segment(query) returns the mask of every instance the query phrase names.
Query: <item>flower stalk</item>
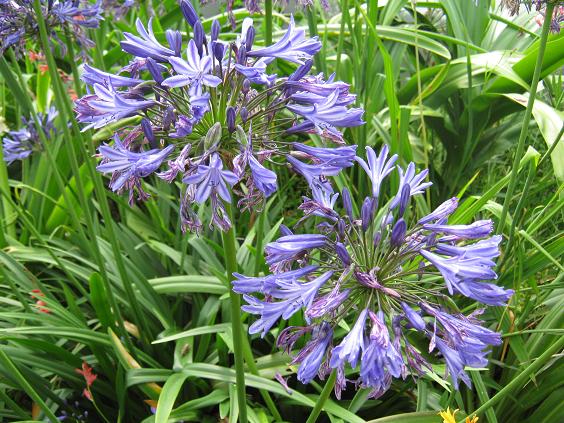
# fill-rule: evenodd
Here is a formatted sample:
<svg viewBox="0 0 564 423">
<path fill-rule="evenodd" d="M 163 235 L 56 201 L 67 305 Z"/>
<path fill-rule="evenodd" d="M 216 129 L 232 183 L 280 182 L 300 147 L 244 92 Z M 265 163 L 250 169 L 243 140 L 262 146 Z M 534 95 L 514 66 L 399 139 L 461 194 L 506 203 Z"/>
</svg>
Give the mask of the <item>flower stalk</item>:
<svg viewBox="0 0 564 423">
<path fill-rule="evenodd" d="M 523 154 L 526 139 L 528 135 L 529 123 L 531 119 L 543 62 L 548 37 L 551 27 L 551 18 L 553 14 L 555 6 L 555 2 L 547 2 L 545 17 L 541 31 L 541 37 L 539 43 L 539 48 L 529 93 L 528 103 L 523 117 L 523 121 L 515 153 L 512 167 L 510 180 L 505 197 L 498 229 L 501 233 L 504 229 L 510 204 L 515 190 L 519 168 L 519 163 Z"/>
</svg>

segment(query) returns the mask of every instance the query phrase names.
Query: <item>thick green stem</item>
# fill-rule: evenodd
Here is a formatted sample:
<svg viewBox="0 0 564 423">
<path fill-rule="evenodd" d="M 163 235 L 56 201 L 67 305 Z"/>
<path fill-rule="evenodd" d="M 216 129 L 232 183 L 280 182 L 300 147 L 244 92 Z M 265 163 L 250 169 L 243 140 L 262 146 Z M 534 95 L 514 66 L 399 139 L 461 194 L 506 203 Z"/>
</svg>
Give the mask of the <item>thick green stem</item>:
<svg viewBox="0 0 564 423">
<path fill-rule="evenodd" d="M 265 25 L 265 45 L 268 46 L 272 44 L 272 28 L 273 30 L 272 21 L 272 13 L 273 9 L 272 0 L 265 0 L 265 21 L 264 19 Z"/>
<path fill-rule="evenodd" d="M 319 396 L 317 401 L 306 422 L 307 423 L 315 423 L 332 391 L 336 381 L 337 371 L 333 370 L 322 391 Z"/>
<path fill-rule="evenodd" d="M 555 2 L 547 2 L 544 22 L 542 27 L 538 53 L 530 89 L 529 93 L 529 97 L 523 120 L 517 146 L 514 157 L 510 180 L 506 193 L 504 201 L 503 208 L 498 229 L 499 233 L 503 231 L 508 212 L 516 185 L 519 168 L 519 163 L 523 154 L 534 103 L 543 62 L 544 55 L 550 29 L 551 20 L 555 6 Z"/>
<path fill-rule="evenodd" d="M 239 414 L 239 418 L 242 423 L 247 423 L 247 417 L 245 383 L 243 349 L 243 337 L 244 335 L 241 317 L 241 302 L 239 294 L 235 293 L 233 290 L 229 289 L 231 313 L 231 319 L 233 342 L 235 367 L 236 375 L 236 387 L 238 396 Z M 237 264 L 236 255 L 237 249 L 234 225 L 227 231 L 222 233 L 222 237 L 225 259 L 225 263 L 227 278 L 227 283 L 230 284 L 233 279 L 233 273 L 237 271 Z M 226 205 L 228 215 L 231 215 L 231 209 L 230 205 Z"/>
</svg>

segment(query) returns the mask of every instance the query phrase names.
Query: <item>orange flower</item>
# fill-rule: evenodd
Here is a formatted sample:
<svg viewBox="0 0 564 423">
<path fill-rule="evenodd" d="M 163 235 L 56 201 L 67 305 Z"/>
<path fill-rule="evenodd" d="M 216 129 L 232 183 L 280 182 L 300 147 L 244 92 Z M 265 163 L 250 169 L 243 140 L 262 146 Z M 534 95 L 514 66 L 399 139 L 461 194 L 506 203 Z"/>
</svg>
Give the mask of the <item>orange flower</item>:
<svg viewBox="0 0 564 423">
<path fill-rule="evenodd" d="M 86 387 L 83 391 L 83 396 L 93 402 L 93 397 L 90 388 L 94 382 L 97 378 L 97 375 L 92 372 L 92 368 L 85 362 L 82 362 L 82 369 L 75 369 L 76 372 L 80 374 L 84 377 L 86 383 Z"/>
</svg>

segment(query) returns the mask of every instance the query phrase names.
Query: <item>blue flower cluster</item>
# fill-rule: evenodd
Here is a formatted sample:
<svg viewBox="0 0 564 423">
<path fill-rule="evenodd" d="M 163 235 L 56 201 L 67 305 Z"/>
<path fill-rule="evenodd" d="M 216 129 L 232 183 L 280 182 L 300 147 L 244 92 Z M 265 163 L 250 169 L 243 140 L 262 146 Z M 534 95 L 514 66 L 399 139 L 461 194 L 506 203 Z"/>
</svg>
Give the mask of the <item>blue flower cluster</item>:
<svg viewBox="0 0 564 423">
<path fill-rule="evenodd" d="M 432 371 L 428 354 L 419 349 L 426 337 L 430 352 L 437 350 L 443 357 L 455 389 L 461 380 L 469 386 L 471 382 L 463 367 L 485 368 L 490 347 L 502 344 L 500 335 L 482 325 L 478 318 L 482 310 L 466 315 L 448 309 L 447 295 L 459 294 L 487 305 L 501 306 L 506 304 L 513 292 L 488 282 L 497 278 L 494 259 L 499 255 L 500 236 L 491 236 L 493 225 L 490 220 L 480 220 L 467 225 L 448 224 L 448 219 L 458 206 L 457 198 L 450 199 L 419 220 L 410 208 L 411 197 L 422 194 L 432 184 L 425 181 L 427 171 L 417 173 L 412 162 L 405 169 L 396 164 L 397 155 L 390 156 L 386 146 L 378 155 L 367 146 L 367 160 L 354 156 L 354 150 L 331 156 L 317 155 L 329 167 L 342 165 L 342 161 L 356 160 L 368 175 L 372 188 L 371 193 L 357 206 L 361 213 L 355 213 L 350 193 L 345 188 L 341 193 L 343 213 L 334 209 L 338 194 L 334 192 L 329 181 L 316 172 L 320 167 L 299 167 L 312 186 L 312 199 L 306 197 L 301 207 L 307 218 L 314 216 L 321 218 L 316 233 L 296 234 L 284 226 L 281 238 L 265 246 L 266 261 L 273 273 L 262 277 L 249 277 L 235 273 L 234 291 L 243 294 L 247 303 L 242 309 L 259 317 L 249 328 L 250 333 L 265 336 L 280 319 L 287 320 L 301 310 L 307 323 L 305 327 L 288 327 L 279 334 L 278 345 L 290 352 L 300 336 L 310 334 L 309 340 L 292 361 L 300 364 L 296 377 L 306 384 L 318 374 L 321 378 L 333 369 L 337 372 L 336 394 L 346 387 L 348 375 L 358 371 L 356 387 L 371 388 L 373 397 L 381 396 L 390 386 L 393 378 L 405 378 L 410 374 L 416 376 Z M 395 169 L 399 190 L 387 200 L 384 182 Z M 339 340 L 342 328 L 346 328 L 346 336 Z M 347 362 L 351 370 L 344 369 Z"/>
<path fill-rule="evenodd" d="M 117 131 L 113 146 L 105 145 L 98 150 L 102 159 L 98 171 L 113 173 L 110 188 L 116 192 L 129 191 L 131 200 L 148 198 L 141 185 L 141 179 L 154 172 L 167 161 L 168 168 L 155 174 L 169 183 L 180 175 L 185 187 L 180 203 L 183 230 L 198 230 L 202 225 L 194 209 L 195 205 L 210 201 L 212 206 L 211 224 L 225 230 L 230 224 L 223 202 L 231 200 L 230 190 L 240 195 L 240 208 L 256 207 L 277 190 L 277 174 L 266 167 L 288 163 L 299 173 L 306 174 L 311 167 L 317 176 L 330 176 L 353 164 L 355 147 L 311 147 L 299 142 L 282 142 L 282 135 L 298 139 L 297 133 L 316 133 L 329 142 L 343 144 L 343 136 L 339 129 L 361 125 L 363 110 L 349 106 L 356 100 L 346 83 L 311 74 L 312 58 L 322 47 L 317 37 L 307 38 L 304 29 L 296 27 L 292 17 L 283 38 L 269 46 L 256 46 L 252 18 L 244 19 L 240 35 L 233 42 L 220 40 L 221 24 L 214 20 L 209 35 L 204 32 L 202 23 L 189 1 L 181 0 L 181 9 L 192 30 L 192 36 L 183 49 L 183 35 L 177 30 L 166 30 L 166 45 L 156 37 L 150 19 L 147 26 L 137 19 L 137 34 L 125 33 L 120 47 L 133 57 L 131 63 L 115 75 L 84 65 L 82 79 L 92 87 L 89 93 L 76 101 L 77 119 L 89 128 L 101 128 L 127 118 L 133 125 Z M 288 76 L 280 77 L 270 71 L 276 58 L 294 64 L 294 71 Z"/>
<path fill-rule="evenodd" d="M 23 160 L 30 156 L 33 152 L 42 148 L 39 134 L 33 118 L 26 119 L 25 117 L 22 117 L 22 127 L 18 130 L 13 130 L 8 132 L 7 136 L 3 138 L 2 146 L 3 150 L 3 158 L 9 165 L 16 160 Z M 58 114 L 55 108 L 51 107 L 46 114 L 38 113 L 37 118 L 40 123 L 40 127 L 48 140 L 56 131 L 54 121 Z"/>
<path fill-rule="evenodd" d="M 66 46 L 59 36 L 58 31 L 66 27 L 71 31 L 67 33 L 72 34 L 78 45 L 85 49 L 95 45 L 87 36 L 86 31 L 89 28 L 97 28 L 102 17 L 101 2 L 91 3 L 87 0 L 40 0 L 41 8 L 50 37 L 60 47 L 62 52 L 66 55 Z M 0 52 L 4 52 L 7 48 L 12 47 L 18 52 L 25 51 L 25 39 L 36 37 L 39 32 L 39 25 L 36 18 L 33 0 L 1 0 L 0 5 Z"/>
</svg>

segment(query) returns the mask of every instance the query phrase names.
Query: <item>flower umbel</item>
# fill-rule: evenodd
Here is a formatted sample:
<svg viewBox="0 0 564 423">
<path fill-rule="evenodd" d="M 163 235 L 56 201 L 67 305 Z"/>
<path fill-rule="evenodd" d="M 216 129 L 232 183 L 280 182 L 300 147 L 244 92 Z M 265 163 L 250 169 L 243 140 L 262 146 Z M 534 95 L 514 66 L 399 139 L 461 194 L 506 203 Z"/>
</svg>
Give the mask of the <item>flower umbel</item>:
<svg viewBox="0 0 564 423">
<path fill-rule="evenodd" d="M 182 228 L 197 230 L 201 227 L 196 210 L 205 203 L 211 203 L 213 224 L 225 230 L 231 225 L 223 203 L 231 199 L 231 192 L 237 194 L 239 208 L 260 210 L 266 199 L 278 190 L 276 168 L 289 162 L 293 169 L 307 178 L 314 171 L 316 177 L 335 175 L 354 162 L 355 147 L 310 147 L 303 133 L 318 132 L 327 143 L 342 142 L 340 129 L 361 125 L 363 109 L 349 107 L 356 97 L 350 93 L 348 84 L 318 75 L 310 75 L 313 56 L 321 49 L 321 41 L 311 37 L 291 19 L 285 35 L 271 46 L 255 46 L 253 21 L 249 17 L 243 20 L 241 34 L 233 41 L 222 41 L 219 21 L 212 22 L 210 36 L 204 32 L 202 23 L 189 1 L 182 0 L 179 7 L 193 31 L 193 37 L 184 45 L 180 31 L 168 29 L 165 33 L 166 43 L 156 37 L 151 20 L 145 25 L 139 18 L 136 23 L 137 34 L 126 33 L 120 47 L 132 56 L 130 64 L 115 74 L 85 66 L 82 78 L 92 89 L 75 103 L 76 118 L 88 128 L 100 129 L 129 117 L 133 123 L 117 132 L 122 144 L 100 147 L 105 160 L 97 169 L 113 173 L 110 187 L 117 192 L 125 188 L 138 191 L 143 200 L 141 179 L 154 172 L 169 184 L 179 177 L 185 183 L 180 203 Z M 274 59 L 287 60 L 290 74 L 277 76 L 269 70 Z M 142 154 L 152 163 L 141 171 L 130 165 L 136 154 Z M 132 153 L 128 160 L 110 158 L 118 152 L 124 157 Z M 150 160 L 144 144 L 151 146 Z M 279 140 L 282 134 L 287 140 Z"/>
<path fill-rule="evenodd" d="M 290 349 L 299 337 L 309 333 L 311 339 L 293 361 L 303 363 L 298 376 L 303 383 L 311 380 L 315 372 L 323 376 L 331 367 L 341 375 L 347 365 L 352 369 L 347 375 L 358 371 L 356 387 L 371 388 L 371 397 L 379 397 L 389 389 L 394 378 L 416 377 L 432 370 L 431 365 L 411 341 L 416 337 L 418 346 L 427 337 L 430 352 L 437 350 L 444 360 L 454 388 L 458 388 L 460 380 L 470 386 L 470 379 L 464 370 L 465 366 L 479 368 L 487 365 L 487 356 L 492 346 L 501 345 L 501 335 L 484 326 L 478 318 L 483 309 L 467 315 L 446 307 L 445 296 L 458 294 L 489 305 L 505 305 L 513 292 L 486 281 L 497 279 L 494 260 L 499 254 L 500 236 L 490 236 L 493 229 L 492 221 L 482 220 L 466 225 L 446 223 L 458 204 L 456 199 L 447 200 L 428 215 L 418 219 L 410 205 L 412 197 L 423 194 L 431 183 L 424 181 L 427 171 L 417 173 L 412 162 L 404 169 L 395 164 L 396 156 L 388 158 L 388 148 L 384 147 L 378 156 L 367 146 L 368 162 L 356 157 L 372 183 L 372 193 L 359 204 L 360 216 L 353 215 L 352 198 L 347 190 L 342 193 L 344 213 L 340 213 L 330 196 L 323 198 L 315 189 L 333 193 L 330 182 L 322 176 L 310 174 L 313 196 L 317 201 L 304 197 L 305 219 L 317 218 L 316 233 L 296 234 L 285 232 L 283 236 L 265 247 L 266 259 L 273 274 L 254 278 L 238 275 L 232 289 L 243 294 L 249 304 L 244 310 L 262 317 L 251 326 L 251 334 L 260 331 L 263 337 L 279 318 L 286 319 L 301 309 L 308 326 L 294 329 L 292 337 L 284 330 L 278 343 Z M 398 174 L 399 190 L 386 201 L 385 179 L 395 170 Z M 336 394 L 345 387 L 348 380 L 342 377 L 336 388 Z M 339 328 L 346 325 L 351 328 L 346 334 Z M 290 285 L 293 295 L 285 294 Z M 325 359 L 318 358 L 325 351 Z"/>
</svg>

